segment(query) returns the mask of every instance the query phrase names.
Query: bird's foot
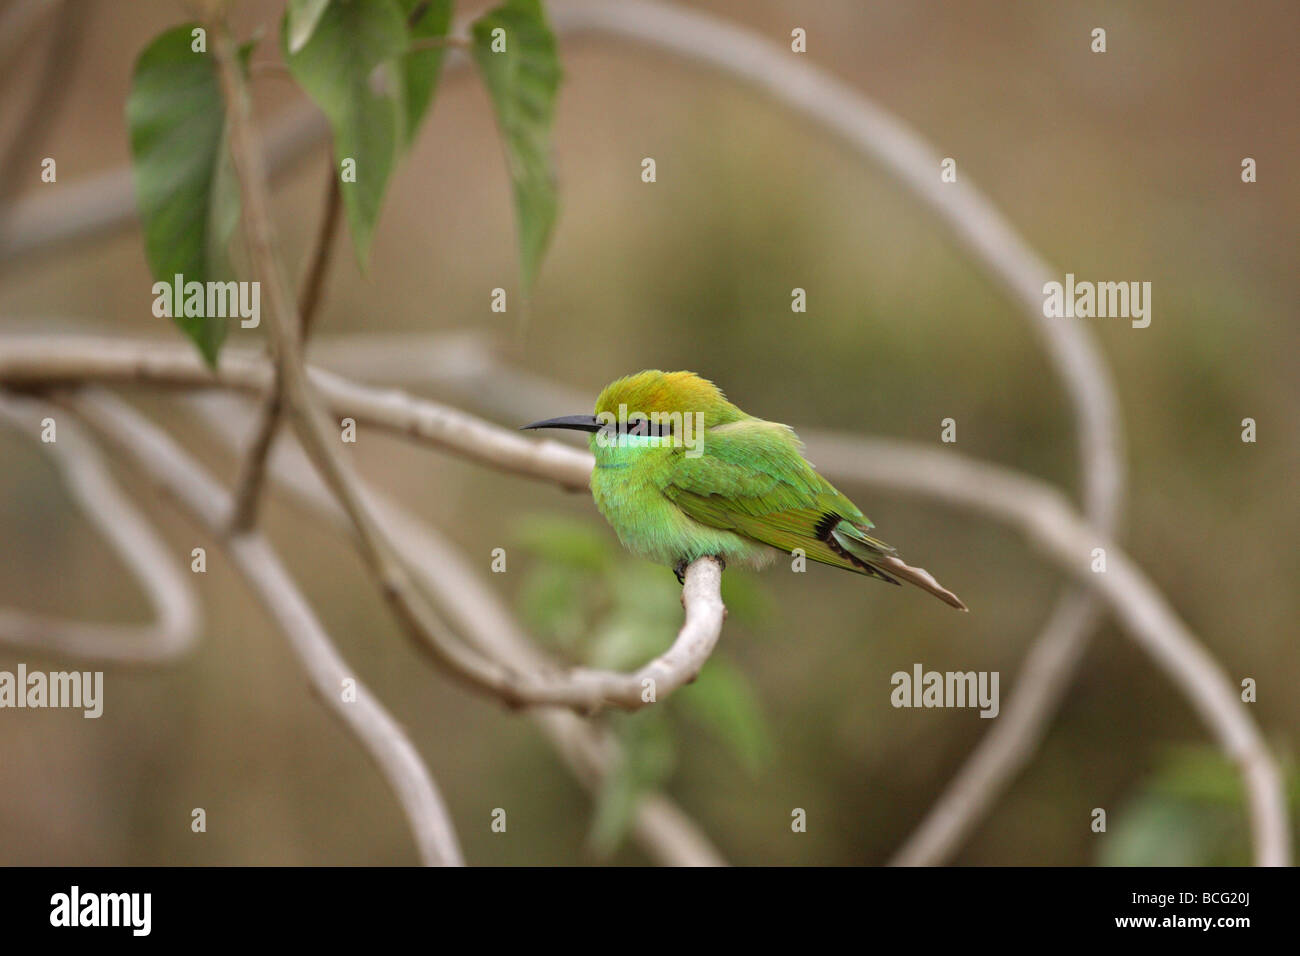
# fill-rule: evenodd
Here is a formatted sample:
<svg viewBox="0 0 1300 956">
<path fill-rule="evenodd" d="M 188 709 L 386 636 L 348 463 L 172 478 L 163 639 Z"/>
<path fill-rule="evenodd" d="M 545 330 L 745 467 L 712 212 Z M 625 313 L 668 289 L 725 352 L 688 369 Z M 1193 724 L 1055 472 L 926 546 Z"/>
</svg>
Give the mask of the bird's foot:
<svg viewBox="0 0 1300 956">
<path fill-rule="evenodd" d="M 685 571 L 691 562 L 685 559 L 680 559 L 674 566 L 673 570 L 679 584 L 685 585 Z M 720 555 L 711 555 L 710 557 L 718 563 L 720 570 L 725 570 L 726 566 L 725 559 Z"/>
<path fill-rule="evenodd" d="M 685 571 L 689 563 L 686 559 L 681 559 L 674 565 L 673 570 L 680 586 L 685 584 Z"/>
</svg>

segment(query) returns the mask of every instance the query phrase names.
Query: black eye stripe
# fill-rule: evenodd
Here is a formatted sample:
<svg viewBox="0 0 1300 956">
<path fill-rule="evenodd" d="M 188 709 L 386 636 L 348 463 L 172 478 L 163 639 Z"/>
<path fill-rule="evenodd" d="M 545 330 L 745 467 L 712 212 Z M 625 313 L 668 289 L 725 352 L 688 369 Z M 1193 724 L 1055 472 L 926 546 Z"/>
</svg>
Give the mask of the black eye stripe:
<svg viewBox="0 0 1300 956">
<path fill-rule="evenodd" d="M 623 435 L 652 437 L 670 437 L 673 433 L 672 422 L 665 422 L 655 425 L 645 418 L 630 421 L 615 423 L 605 426 L 605 431 Z"/>
</svg>

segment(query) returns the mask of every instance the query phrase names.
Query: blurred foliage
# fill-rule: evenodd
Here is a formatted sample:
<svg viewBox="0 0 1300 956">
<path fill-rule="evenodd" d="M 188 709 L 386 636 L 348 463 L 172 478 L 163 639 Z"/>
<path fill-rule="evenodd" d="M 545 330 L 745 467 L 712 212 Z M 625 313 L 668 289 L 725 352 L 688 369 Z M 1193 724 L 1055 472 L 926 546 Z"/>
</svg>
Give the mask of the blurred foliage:
<svg viewBox="0 0 1300 956">
<path fill-rule="evenodd" d="M 1167 749 L 1147 783 L 1111 817 L 1112 827 L 1099 852 L 1099 864 L 1111 866 L 1246 866 L 1251 864 L 1250 837 L 1241 771 L 1219 750 L 1204 746 L 1181 746 Z M 1289 807 L 1293 819 L 1300 815 L 1300 777 L 1291 764 L 1285 767 Z M 1300 856 L 1300 834 L 1293 833 L 1294 852 Z"/>
<path fill-rule="evenodd" d="M 520 520 L 516 544 L 533 559 L 525 571 L 518 601 L 521 618 L 543 642 L 564 653 L 577 665 L 617 671 L 632 671 L 669 648 L 681 625 L 680 587 L 669 569 L 647 563 L 614 548 L 608 532 L 585 521 L 539 514 Z M 667 698 L 632 714 L 612 713 L 606 720 L 622 747 L 622 759 L 608 775 L 598 796 L 588 844 L 599 857 L 608 857 L 623 840 L 640 794 L 666 784 L 675 766 L 677 741 L 700 731 L 714 735 L 740 767 L 752 777 L 771 760 L 772 744 L 756 693 L 748 678 L 717 649 L 695 681 Z M 729 640 L 739 639 L 734 631 L 771 613 L 770 599 L 741 573 L 725 575 L 723 597 L 727 605 Z"/>
</svg>

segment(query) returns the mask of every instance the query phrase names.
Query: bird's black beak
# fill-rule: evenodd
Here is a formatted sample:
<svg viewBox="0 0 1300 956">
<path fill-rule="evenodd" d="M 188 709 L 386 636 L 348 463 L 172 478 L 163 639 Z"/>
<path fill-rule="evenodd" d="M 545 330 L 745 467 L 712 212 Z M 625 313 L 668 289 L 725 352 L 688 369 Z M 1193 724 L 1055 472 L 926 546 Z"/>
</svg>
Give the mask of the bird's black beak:
<svg viewBox="0 0 1300 956">
<path fill-rule="evenodd" d="M 529 430 L 547 428 L 567 429 L 594 433 L 601 430 L 603 424 L 593 415 L 570 415 L 539 421 L 523 426 L 520 430 Z"/>
</svg>

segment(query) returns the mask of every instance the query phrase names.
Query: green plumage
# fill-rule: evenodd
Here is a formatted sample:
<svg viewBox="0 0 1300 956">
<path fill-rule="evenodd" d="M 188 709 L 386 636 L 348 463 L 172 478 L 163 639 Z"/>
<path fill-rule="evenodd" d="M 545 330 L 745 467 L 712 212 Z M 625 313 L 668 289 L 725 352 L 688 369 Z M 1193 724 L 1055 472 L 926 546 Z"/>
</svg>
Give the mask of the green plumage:
<svg viewBox="0 0 1300 956">
<path fill-rule="evenodd" d="M 965 606 L 925 572 L 902 563 L 893 548 L 869 534 L 873 523 L 803 457 L 801 442 L 788 426 L 752 417 L 727 400 L 716 386 L 692 373 L 650 370 L 618 380 L 607 387 L 596 401 L 596 417 L 606 422 L 640 413 L 672 422 L 672 434 L 633 434 L 608 428 L 592 434 L 590 442 L 596 463 L 590 483 L 595 503 L 626 547 L 655 561 L 676 567 L 707 555 L 756 566 L 771 560 L 774 548 L 788 553 L 800 548 L 808 559 L 888 581 L 910 580 L 958 608 Z"/>
</svg>

